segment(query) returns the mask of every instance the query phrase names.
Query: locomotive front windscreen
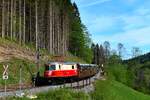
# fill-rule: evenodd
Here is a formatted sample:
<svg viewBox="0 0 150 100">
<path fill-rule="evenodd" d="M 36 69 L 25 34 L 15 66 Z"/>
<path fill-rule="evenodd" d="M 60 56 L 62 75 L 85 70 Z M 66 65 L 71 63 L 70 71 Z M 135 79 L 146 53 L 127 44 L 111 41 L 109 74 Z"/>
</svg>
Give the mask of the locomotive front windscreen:
<svg viewBox="0 0 150 100">
<path fill-rule="evenodd" d="M 56 70 L 56 66 L 55 65 L 51 65 L 49 66 L 45 66 L 45 70 Z"/>
</svg>

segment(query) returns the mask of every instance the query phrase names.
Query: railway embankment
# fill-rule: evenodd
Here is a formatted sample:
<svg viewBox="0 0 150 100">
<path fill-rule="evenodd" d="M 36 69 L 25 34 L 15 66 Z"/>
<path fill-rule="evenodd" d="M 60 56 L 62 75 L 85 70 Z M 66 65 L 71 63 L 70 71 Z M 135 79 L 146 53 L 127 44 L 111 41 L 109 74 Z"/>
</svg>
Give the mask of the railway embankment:
<svg viewBox="0 0 150 100">
<path fill-rule="evenodd" d="M 0 92 L 0 98 L 17 96 L 18 93 L 21 93 L 19 94 L 23 93 L 27 96 L 29 94 L 36 94 L 50 91 L 51 89 L 51 91 L 56 90 L 63 88 L 70 89 L 75 92 L 80 92 L 87 93 L 94 92 L 95 88 L 94 89 L 94 85 L 93 85 L 96 80 L 100 79 L 100 73 L 97 73 L 96 75 L 87 79 L 81 80 L 76 82 L 70 83 L 64 83 L 60 85 L 52 85 L 44 86 L 36 87 L 32 87 L 20 90 L 19 89 L 17 90 L 12 90 L 8 92 Z"/>
</svg>

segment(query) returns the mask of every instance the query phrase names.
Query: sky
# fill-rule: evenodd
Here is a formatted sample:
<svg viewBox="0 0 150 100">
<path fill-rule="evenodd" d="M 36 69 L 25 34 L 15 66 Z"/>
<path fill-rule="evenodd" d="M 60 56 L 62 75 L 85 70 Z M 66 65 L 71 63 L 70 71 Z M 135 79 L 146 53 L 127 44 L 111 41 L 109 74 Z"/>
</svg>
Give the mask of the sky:
<svg viewBox="0 0 150 100">
<path fill-rule="evenodd" d="M 98 43 L 101 44 L 105 41 L 109 41 L 112 49 L 117 49 L 117 45 L 118 43 L 122 43 L 126 49 L 126 53 L 125 53 L 124 57 L 129 58 L 131 55 L 131 51 L 133 47 L 139 47 L 142 51 L 142 53 L 146 53 L 150 51 L 150 0 L 72 0 L 72 2 L 76 2 L 78 6 L 80 14 L 81 19 L 83 23 L 87 28 L 89 32 L 94 43 Z"/>
</svg>

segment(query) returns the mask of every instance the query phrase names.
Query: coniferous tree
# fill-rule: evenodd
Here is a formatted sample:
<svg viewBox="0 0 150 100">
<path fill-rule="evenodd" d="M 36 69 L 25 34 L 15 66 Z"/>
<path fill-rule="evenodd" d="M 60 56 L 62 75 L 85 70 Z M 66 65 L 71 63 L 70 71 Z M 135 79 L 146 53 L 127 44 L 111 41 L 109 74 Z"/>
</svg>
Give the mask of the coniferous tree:
<svg viewBox="0 0 150 100">
<path fill-rule="evenodd" d="M 90 46 L 91 45 L 90 40 L 90 36 L 86 28 L 82 23 L 80 18 L 80 14 L 77 6 L 74 2 L 73 5 L 70 0 L 1 0 L 1 17 L 0 28 L 1 30 L 0 35 L 2 38 L 9 37 L 18 41 L 20 44 L 25 43 L 30 43 L 34 45 L 37 50 L 38 46 L 41 48 L 47 49 L 51 54 L 63 55 L 67 55 L 68 51 L 72 53 L 72 54 L 82 58 L 88 61 L 92 58 L 92 54 Z"/>
</svg>

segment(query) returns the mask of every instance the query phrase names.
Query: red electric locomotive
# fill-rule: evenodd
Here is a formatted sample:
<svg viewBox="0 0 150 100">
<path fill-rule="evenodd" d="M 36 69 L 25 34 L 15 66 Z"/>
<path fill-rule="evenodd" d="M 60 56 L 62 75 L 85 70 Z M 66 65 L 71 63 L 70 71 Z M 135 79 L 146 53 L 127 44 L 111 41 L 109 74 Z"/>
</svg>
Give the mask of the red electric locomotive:
<svg viewBox="0 0 150 100">
<path fill-rule="evenodd" d="M 98 72 L 98 66 L 94 64 L 82 64 L 67 62 L 64 63 L 60 62 L 50 62 L 47 64 L 45 64 L 45 68 L 44 77 L 48 79 L 63 79 L 67 78 L 71 79 L 69 78 L 81 79 L 90 77 L 94 75 Z"/>
<path fill-rule="evenodd" d="M 47 78 L 65 78 L 74 77 L 78 75 L 77 68 L 77 67 L 76 63 L 69 63 L 55 62 L 51 62 L 47 64 L 45 64 L 45 68 L 44 77 Z"/>
</svg>

